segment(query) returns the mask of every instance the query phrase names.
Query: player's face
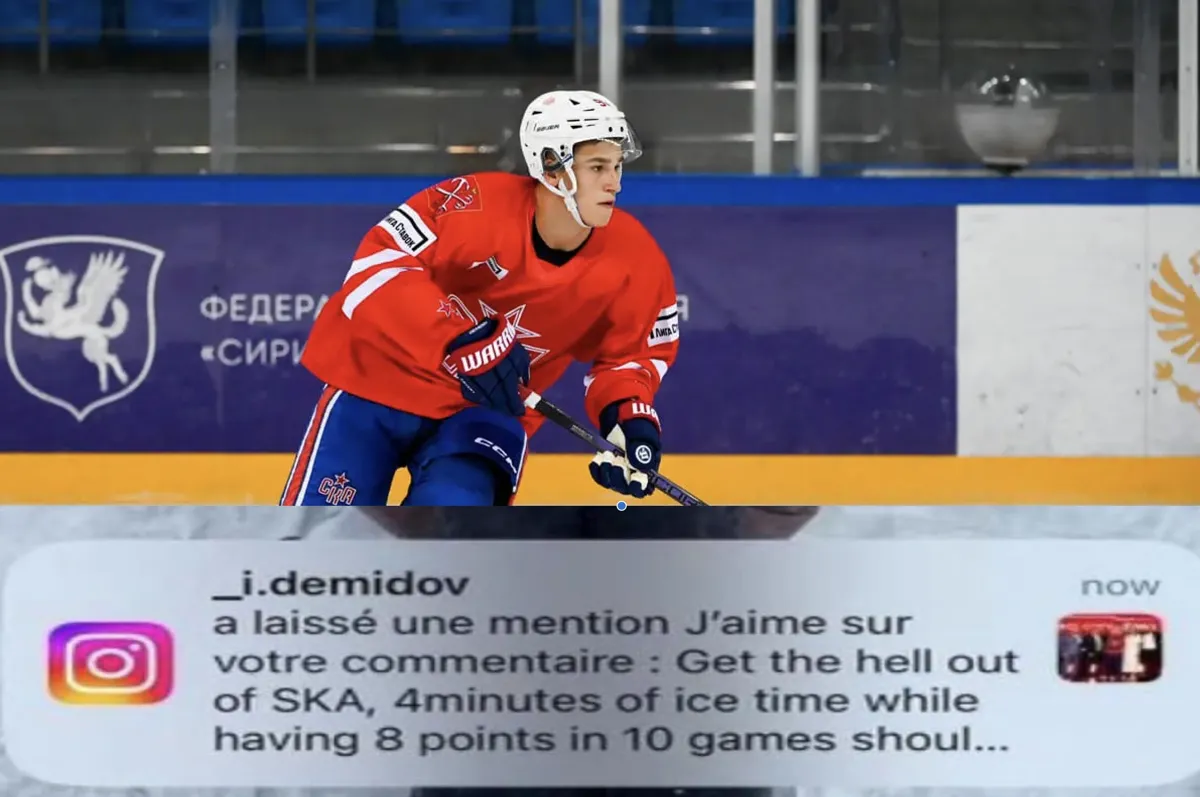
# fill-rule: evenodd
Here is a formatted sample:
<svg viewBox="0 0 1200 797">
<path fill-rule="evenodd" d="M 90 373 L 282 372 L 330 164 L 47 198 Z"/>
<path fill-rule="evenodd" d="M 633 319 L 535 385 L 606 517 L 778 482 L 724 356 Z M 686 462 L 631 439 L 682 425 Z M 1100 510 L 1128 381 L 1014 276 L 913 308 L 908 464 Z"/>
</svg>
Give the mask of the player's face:
<svg viewBox="0 0 1200 797">
<path fill-rule="evenodd" d="M 574 159 L 575 174 L 578 186 L 575 198 L 579 208 L 581 217 L 588 226 L 601 227 L 607 225 L 611 218 L 617 195 L 621 187 L 622 163 L 620 146 L 609 142 L 595 142 L 578 146 Z"/>
</svg>

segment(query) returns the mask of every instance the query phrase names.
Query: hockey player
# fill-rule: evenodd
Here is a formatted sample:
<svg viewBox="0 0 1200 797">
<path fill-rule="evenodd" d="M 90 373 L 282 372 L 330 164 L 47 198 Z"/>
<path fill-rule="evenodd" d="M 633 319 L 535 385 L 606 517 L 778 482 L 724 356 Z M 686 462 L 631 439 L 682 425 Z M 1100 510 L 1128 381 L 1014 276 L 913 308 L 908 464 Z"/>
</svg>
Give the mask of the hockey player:
<svg viewBox="0 0 1200 797">
<path fill-rule="evenodd" d="M 589 362 L 585 401 L 589 420 L 635 461 L 609 453 L 596 456 L 588 467 L 598 485 L 639 498 L 653 491 L 643 470 L 658 467 L 662 453 L 660 421 L 652 405 L 659 385 L 676 356 L 679 336 L 674 281 L 667 259 L 645 227 L 615 206 L 625 164 L 641 155 L 640 144 L 622 112 L 600 94 L 584 91 L 553 91 L 529 104 L 520 126 L 520 143 L 530 176 L 483 172 L 449 179 L 415 194 L 380 221 L 363 237 L 341 287 L 316 318 L 301 362 L 325 384 L 304 434 L 280 503 L 385 505 L 396 471 L 407 467 L 412 478 L 404 505 L 483 506 L 511 504 L 519 485 L 529 440 L 543 420 L 522 403 L 526 388 L 542 393 L 559 379 L 572 361 Z"/>
</svg>

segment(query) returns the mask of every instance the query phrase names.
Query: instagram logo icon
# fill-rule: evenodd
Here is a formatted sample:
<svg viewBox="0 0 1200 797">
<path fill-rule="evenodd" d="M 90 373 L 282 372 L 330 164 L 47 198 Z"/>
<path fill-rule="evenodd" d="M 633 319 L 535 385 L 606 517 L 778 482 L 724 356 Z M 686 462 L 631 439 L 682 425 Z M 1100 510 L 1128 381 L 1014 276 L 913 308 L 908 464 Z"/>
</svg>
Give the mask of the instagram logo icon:
<svg viewBox="0 0 1200 797">
<path fill-rule="evenodd" d="M 163 701 L 170 695 L 173 685 L 173 639 L 168 629 L 158 624 L 139 622 L 77 622 L 57 626 L 49 636 L 49 689 L 54 698 L 64 703 L 91 705 L 148 705 Z"/>
</svg>

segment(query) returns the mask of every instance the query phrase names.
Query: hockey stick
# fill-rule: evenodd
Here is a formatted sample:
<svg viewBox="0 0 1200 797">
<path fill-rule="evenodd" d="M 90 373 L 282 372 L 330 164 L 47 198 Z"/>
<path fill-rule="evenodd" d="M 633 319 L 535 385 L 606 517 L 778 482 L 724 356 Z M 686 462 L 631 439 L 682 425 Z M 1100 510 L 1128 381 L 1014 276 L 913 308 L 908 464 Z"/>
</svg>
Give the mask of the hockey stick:
<svg viewBox="0 0 1200 797">
<path fill-rule="evenodd" d="M 622 456 L 627 455 L 621 449 L 603 440 L 597 435 L 574 420 L 571 416 L 542 397 L 536 392 L 528 391 L 525 400 L 526 406 L 540 413 L 548 420 L 589 444 L 599 453 L 614 450 Z M 708 505 L 654 470 L 644 471 L 654 486 L 672 499 L 684 506 L 696 507 Z"/>
</svg>

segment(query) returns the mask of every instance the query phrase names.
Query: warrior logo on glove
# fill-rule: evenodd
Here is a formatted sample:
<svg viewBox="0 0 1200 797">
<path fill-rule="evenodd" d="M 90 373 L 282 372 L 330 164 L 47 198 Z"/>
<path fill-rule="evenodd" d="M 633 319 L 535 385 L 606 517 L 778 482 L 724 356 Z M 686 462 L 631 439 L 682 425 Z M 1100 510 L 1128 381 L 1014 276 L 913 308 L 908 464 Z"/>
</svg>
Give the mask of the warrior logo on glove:
<svg viewBox="0 0 1200 797">
<path fill-rule="evenodd" d="M 500 334 L 484 346 L 473 349 L 467 349 L 458 359 L 457 365 L 451 360 L 450 370 L 452 374 L 462 374 L 475 376 L 487 370 L 488 366 L 506 356 L 516 339 L 517 329 L 505 323 L 501 328 Z M 485 332 L 488 322 L 486 320 L 471 329 L 466 335 L 470 336 Z"/>
<path fill-rule="evenodd" d="M 639 401 L 633 401 L 628 404 L 628 412 L 625 413 L 626 417 L 647 417 L 657 426 L 661 425 L 656 410 L 647 403 Z"/>
<path fill-rule="evenodd" d="M 443 366 L 461 382 L 463 397 L 475 403 L 509 415 L 521 416 L 525 408 L 520 392 L 520 386 L 529 384 L 531 361 L 528 351 L 517 341 L 517 329 L 503 317 L 491 317 L 486 319 L 458 336 L 449 344 Z"/>
</svg>

